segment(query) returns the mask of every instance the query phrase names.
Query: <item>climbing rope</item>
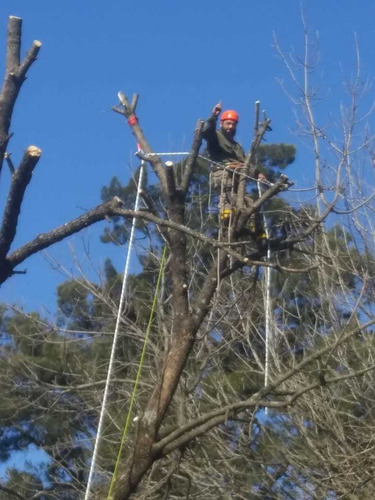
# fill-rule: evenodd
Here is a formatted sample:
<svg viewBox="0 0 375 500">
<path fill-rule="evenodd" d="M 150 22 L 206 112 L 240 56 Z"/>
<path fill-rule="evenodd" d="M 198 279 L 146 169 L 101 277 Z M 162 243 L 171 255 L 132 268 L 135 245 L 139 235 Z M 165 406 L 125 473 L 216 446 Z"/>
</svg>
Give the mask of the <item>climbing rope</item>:
<svg viewBox="0 0 375 500">
<path fill-rule="evenodd" d="M 265 316 L 265 356 L 264 379 L 264 386 L 267 387 L 269 382 L 269 365 L 270 355 L 271 327 L 272 314 L 271 293 L 271 268 L 267 266 L 265 268 L 265 287 L 266 291 L 264 300 Z M 271 250 L 269 242 L 270 235 L 268 226 L 268 222 L 262 205 L 261 212 L 263 219 L 264 232 L 265 232 L 267 244 L 266 262 L 270 262 L 271 258 Z M 262 190 L 260 182 L 257 183 L 259 197 L 262 197 Z"/>
<path fill-rule="evenodd" d="M 188 152 L 162 152 L 158 153 L 149 153 L 142 156 L 146 157 L 159 156 L 161 157 L 166 156 L 185 156 L 191 154 Z M 215 166 L 222 170 L 226 170 L 232 172 L 234 170 L 227 167 L 221 163 L 214 161 L 208 157 L 198 154 L 197 157 L 202 159 L 206 161 L 210 164 Z M 247 178 L 256 182 L 260 182 L 268 186 L 272 186 L 273 184 L 266 180 L 259 180 L 252 177 L 244 173 L 239 170 L 236 170 L 236 174 Z"/>
<path fill-rule="evenodd" d="M 166 253 L 166 246 L 164 246 L 155 291 L 154 297 L 150 314 L 142 350 L 139 364 L 131 396 L 126 419 L 121 441 L 116 460 L 114 471 L 107 496 L 107 500 L 110 500 L 116 480 L 118 469 L 121 458 L 123 447 L 125 443 L 130 422 L 133 407 L 142 370 L 147 346 L 156 307 L 159 288 L 164 269 L 164 265 Z"/>
<path fill-rule="evenodd" d="M 95 471 L 98 449 L 101 437 L 109 390 L 109 387 L 112 374 L 116 348 L 123 305 L 125 298 L 127 281 L 130 259 L 134 238 L 136 221 L 136 217 L 133 217 L 124 272 L 122 287 L 116 323 L 112 345 L 109 364 L 106 381 L 101 409 L 94 448 L 84 500 L 88 500 L 89 498 L 92 482 Z M 138 182 L 134 211 L 138 210 L 143 174 L 145 163 L 142 159 Z"/>
<path fill-rule="evenodd" d="M 157 156 L 163 157 L 168 156 L 187 156 L 191 153 L 184 151 L 182 152 L 168 152 L 148 153 L 145 157 L 150 156 L 148 157 Z M 208 157 L 200 154 L 197 154 L 198 158 L 200 158 L 221 169 L 226 170 L 232 170 L 227 168 L 223 164 L 216 162 L 212 160 Z M 273 184 L 266 180 L 262 180 L 256 179 L 239 171 L 235 171 L 238 175 L 243 176 L 250 180 L 261 183 L 268 186 L 272 186 Z M 310 186 L 312 187 L 300 188 L 289 188 L 287 192 L 305 192 L 317 190 L 317 186 Z M 323 189 L 329 191 L 335 189 L 334 187 L 327 187 Z"/>
</svg>

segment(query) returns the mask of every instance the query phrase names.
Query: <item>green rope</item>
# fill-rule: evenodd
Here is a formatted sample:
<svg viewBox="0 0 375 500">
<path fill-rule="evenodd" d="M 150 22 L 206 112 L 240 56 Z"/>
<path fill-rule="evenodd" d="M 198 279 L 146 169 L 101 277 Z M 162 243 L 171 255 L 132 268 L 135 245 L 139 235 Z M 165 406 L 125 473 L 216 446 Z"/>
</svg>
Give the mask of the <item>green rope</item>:
<svg viewBox="0 0 375 500">
<path fill-rule="evenodd" d="M 117 456 L 115 467 L 110 486 L 107 498 L 107 500 L 111 500 L 111 497 L 116 479 L 123 448 L 125 443 L 130 422 L 131 414 L 135 399 L 138 385 L 140 378 L 147 346 L 152 323 L 157 302 L 157 296 L 161 280 L 163 274 L 166 251 L 166 246 L 164 246 L 160 266 L 153 302 L 147 327 L 141 355 L 138 369 L 131 396 L 130 403 L 125 424 L 119 449 Z"/>
</svg>

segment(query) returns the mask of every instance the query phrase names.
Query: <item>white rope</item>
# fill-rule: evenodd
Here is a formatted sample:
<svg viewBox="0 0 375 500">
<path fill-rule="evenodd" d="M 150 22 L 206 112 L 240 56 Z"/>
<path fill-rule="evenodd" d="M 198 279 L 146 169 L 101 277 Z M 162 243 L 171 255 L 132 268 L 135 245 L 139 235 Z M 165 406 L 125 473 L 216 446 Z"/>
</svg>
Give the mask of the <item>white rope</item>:
<svg viewBox="0 0 375 500">
<path fill-rule="evenodd" d="M 107 376 L 100 415 L 94 448 L 84 500 L 88 500 L 89 498 L 93 477 L 95 470 L 98 448 L 101 437 L 109 389 L 110 380 L 112 374 L 116 347 L 118 336 L 121 317 L 121 313 L 125 297 L 127 280 L 131 253 L 134 239 L 136 216 L 132 220 L 132 224 L 125 266 L 121 293 L 115 329 L 111 352 Z M 141 160 L 141 165 L 138 182 L 134 211 L 138 210 L 139 201 L 142 183 L 143 171 L 145 166 L 145 162 Z"/>
<path fill-rule="evenodd" d="M 158 152 L 154 153 L 148 153 L 143 156 L 161 156 L 159 157 L 166 156 L 181 156 L 188 155 L 191 153 L 187 152 Z"/>
<path fill-rule="evenodd" d="M 161 156 L 159 157 L 168 156 L 177 156 L 189 155 L 189 152 L 161 152 L 157 153 L 148 153 L 143 155 L 144 157 Z M 221 163 L 213 161 L 213 160 L 203 155 L 198 154 L 197 157 L 205 160 L 211 164 L 223 170 L 227 170 L 228 171 L 233 172 L 233 169 L 227 167 Z M 236 169 L 236 174 L 243 176 L 247 178 L 256 182 L 260 182 L 268 186 L 272 186 L 273 184 L 266 180 L 262 180 L 256 179 L 237 170 Z"/>
<path fill-rule="evenodd" d="M 209 176 L 209 184 L 208 201 L 208 213 L 211 214 L 212 212 L 211 202 L 212 192 L 212 171 L 210 171 Z"/>
<path fill-rule="evenodd" d="M 149 153 L 143 156 L 161 156 L 159 157 L 168 156 L 185 156 L 190 154 L 190 152 L 161 152 L 159 153 Z M 213 165 L 225 170 L 233 170 L 226 167 L 222 164 L 214 161 L 207 157 L 203 155 L 197 154 L 198 157 L 205 160 Z M 236 171 L 237 174 L 245 177 L 256 182 L 260 182 L 265 185 L 270 186 L 274 185 L 270 181 L 264 180 L 256 179 L 239 171 Z M 311 187 L 303 188 L 290 188 L 289 186 L 288 192 L 304 192 L 316 190 L 317 189 L 316 185 Z M 325 188 L 325 190 L 331 190 L 335 188 Z"/>
<path fill-rule="evenodd" d="M 265 359 L 264 380 L 264 384 L 267 388 L 269 381 L 269 372 L 270 350 L 271 334 L 272 336 L 271 327 L 272 312 L 271 299 L 271 268 L 267 266 L 265 269 L 265 287 L 266 289 L 265 300 Z M 270 237 L 267 219 L 264 212 L 263 207 L 262 207 L 261 211 L 263 219 L 264 231 L 266 236 L 267 242 L 267 249 L 266 260 L 268 263 L 271 259 L 271 251 L 269 243 L 269 237 Z M 257 183 L 259 196 L 260 198 L 262 196 L 262 192 L 260 182 Z M 267 413 L 267 407 L 266 410 Z"/>
</svg>

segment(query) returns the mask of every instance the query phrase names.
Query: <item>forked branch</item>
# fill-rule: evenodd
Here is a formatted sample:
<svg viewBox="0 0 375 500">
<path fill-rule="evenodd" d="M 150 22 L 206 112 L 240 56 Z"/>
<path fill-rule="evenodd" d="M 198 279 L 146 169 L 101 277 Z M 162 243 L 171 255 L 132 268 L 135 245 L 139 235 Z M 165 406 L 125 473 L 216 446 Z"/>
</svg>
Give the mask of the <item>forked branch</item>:
<svg viewBox="0 0 375 500">
<path fill-rule="evenodd" d="M 22 62 L 20 56 L 21 49 L 22 19 L 11 15 L 8 22 L 8 30 L 6 56 L 6 64 L 5 75 L 0 95 L 0 173 L 1 171 L 4 157 L 11 134 L 9 132 L 14 106 L 18 95 L 26 76 L 27 72 L 35 60 L 42 45 L 40 41 L 34 41 Z"/>
</svg>

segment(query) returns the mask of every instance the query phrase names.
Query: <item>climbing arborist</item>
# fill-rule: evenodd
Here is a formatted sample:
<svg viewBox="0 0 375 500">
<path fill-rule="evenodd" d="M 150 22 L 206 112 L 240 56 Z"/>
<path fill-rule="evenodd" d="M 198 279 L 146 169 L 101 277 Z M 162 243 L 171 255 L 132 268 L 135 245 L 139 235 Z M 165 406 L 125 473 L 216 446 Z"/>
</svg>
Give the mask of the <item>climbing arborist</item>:
<svg viewBox="0 0 375 500">
<path fill-rule="evenodd" d="M 239 177 L 246 157 L 245 152 L 238 142 L 234 139 L 239 118 L 237 112 L 233 110 L 228 110 L 223 112 L 220 119 L 220 127 L 217 131 L 217 121 L 221 111 L 221 100 L 214 107 L 210 117 L 205 121 L 203 131 L 203 136 L 207 143 L 207 153 L 209 157 L 213 162 L 214 167 L 212 175 L 215 188 L 219 194 L 219 209 L 220 219 L 225 222 L 229 222 L 235 211 Z M 255 214 L 251 221 L 252 230 L 256 239 L 262 239 L 265 237 L 259 215 Z M 255 166 L 251 165 L 250 168 L 249 176 L 263 181 L 267 180 L 264 175 L 256 172 Z M 254 202 L 249 196 L 245 196 L 245 202 L 249 207 Z"/>
</svg>

